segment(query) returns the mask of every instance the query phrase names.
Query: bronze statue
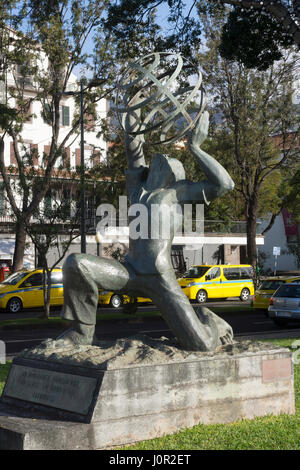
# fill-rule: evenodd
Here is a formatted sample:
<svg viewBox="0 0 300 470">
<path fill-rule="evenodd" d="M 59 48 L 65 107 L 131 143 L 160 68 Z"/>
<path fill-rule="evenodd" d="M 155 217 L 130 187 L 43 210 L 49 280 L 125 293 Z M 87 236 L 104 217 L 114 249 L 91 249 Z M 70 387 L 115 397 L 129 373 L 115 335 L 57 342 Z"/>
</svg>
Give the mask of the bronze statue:
<svg viewBox="0 0 300 470">
<path fill-rule="evenodd" d="M 143 148 L 143 132 L 139 132 L 141 120 L 141 109 L 139 105 L 145 98 L 142 92 L 138 91 L 130 101 L 131 108 L 125 113 L 124 126 L 126 137 L 126 151 L 128 163 L 128 170 L 126 174 L 127 191 L 131 204 L 142 203 L 147 210 L 148 217 L 147 222 L 149 237 L 143 238 L 129 237 L 129 250 L 124 263 L 109 259 L 86 254 L 70 254 L 63 267 L 64 283 L 64 306 L 61 318 L 74 321 L 73 327 L 61 336 L 67 343 L 82 344 L 93 344 L 98 300 L 98 289 L 110 290 L 117 293 L 150 298 L 158 308 L 173 333 L 183 348 L 189 350 L 211 351 L 221 344 L 232 342 L 232 329 L 227 323 L 208 310 L 199 308 L 196 313 L 177 281 L 171 262 L 171 251 L 172 241 L 181 220 L 176 214 L 172 215 L 171 235 L 168 239 L 160 238 L 151 238 L 151 230 L 156 229 L 158 234 L 160 228 L 152 225 L 162 223 L 165 208 L 192 202 L 208 203 L 233 188 L 234 184 L 226 170 L 213 158 L 202 150 L 200 146 L 207 136 L 209 121 L 208 112 L 203 112 L 194 129 L 189 133 L 188 144 L 191 151 L 200 167 L 206 175 L 206 180 L 196 183 L 185 179 L 185 172 L 182 163 L 175 158 L 171 158 L 161 154 L 155 154 L 149 168 L 145 162 Z M 151 207 L 154 203 L 159 213 L 155 220 L 151 215 Z"/>
</svg>

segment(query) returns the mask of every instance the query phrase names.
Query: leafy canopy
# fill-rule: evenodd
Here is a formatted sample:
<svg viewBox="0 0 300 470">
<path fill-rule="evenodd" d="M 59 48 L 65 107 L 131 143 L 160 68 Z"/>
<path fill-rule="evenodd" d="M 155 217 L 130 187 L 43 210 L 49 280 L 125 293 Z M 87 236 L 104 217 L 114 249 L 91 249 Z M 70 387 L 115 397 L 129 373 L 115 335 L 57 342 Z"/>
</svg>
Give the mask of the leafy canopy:
<svg viewBox="0 0 300 470">
<path fill-rule="evenodd" d="M 282 59 L 282 48 L 288 48 L 293 44 L 293 40 L 283 26 L 267 13 L 255 10 L 245 10 L 242 8 L 238 7 L 229 13 L 227 22 L 223 27 L 221 39 L 220 50 L 221 56 L 226 59 L 239 61 L 249 68 L 255 68 L 259 70 L 265 70 L 276 61 Z"/>
</svg>

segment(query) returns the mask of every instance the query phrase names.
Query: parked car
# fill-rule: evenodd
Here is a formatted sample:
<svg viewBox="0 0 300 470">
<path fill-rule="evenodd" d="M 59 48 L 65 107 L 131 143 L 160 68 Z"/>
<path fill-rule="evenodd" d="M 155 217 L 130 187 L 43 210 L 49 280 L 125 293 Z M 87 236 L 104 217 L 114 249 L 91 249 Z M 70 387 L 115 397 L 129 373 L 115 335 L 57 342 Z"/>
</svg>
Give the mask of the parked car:
<svg viewBox="0 0 300 470">
<path fill-rule="evenodd" d="M 300 280 L 299 283 L 286 283 L 281 285 L 276 291 L 273 295 L 270 300 L 270 304 L 268 310 L 269 316 L 273 321 L 276 325 L 281 326 L 287 325 L 289 321 L 294 320 L 300 320 Z"/>
<path fill-rule="evenodd" d="M 264 310 L 266 314 L 270 303 L 270 299 L 274 293 L 282 284 L 289 283 L 300 282 L 300 277 L 275 276 L 273 277 L 269 277 L 263 280 L 255 294 L 253 301 L 253 307 L 258 310 Z"/>
<path fill-rule="evenodd" d="M 192 266 L 178 281 L 184 292 L 190 300 L 195 300 L 200 303 L 204 302 L 208 299 L 215 298 L 240 297 L 241 301 L 246 301 L 254 294 L 253 273 L 252 265 L 199 265 L 197 266 Z"/>
<path fill-rule="evenodd" d="M 7 277 L 4 281 L 0 283 L 0 309 L 5 309 L 12 313 L 18 313 L 24 308 L 41 307 L 44 305 L 43 284 L 43 269 L 35 269 L 33 270 L 22 270 L 14 273 Z M 55 306 L 63 305 L 63 293 L 62 270 L 59 268 L 55 268 L 51 274 L 51 284 L 50 305 Z"/>
<path fill-rule="evenodd" d="M 22 270 L 12 274 L 0 283 L 0 309 L 5 309 L 12 313 L 18 313 L 24 308 L 43 307 L 44 303 L 43 288 L 43 269 L 35 269 L 33 270 Z M 64 302 L 62 268 L 55 268 L 51 274 L 51 283 L 50 306 L 62 306 Z M 116 308 L 130 303 L 130 298 L 125 295 L 120 295 L 113 292 L 100 290 L 99 293 L 99 304 L 106 304 Z M 140 302 L 152 302 L 148 299 L 139 297 L 136 301 Z"/>
<path fill-rule="evenodd" d="M 130 303 L 130 297 L 126 295 L 123 295 L 115 293 L 111 291 L 109 291 L 99 290 L 99 304 L 102 305 L 108 305 L 114 308 L 118 308 L 129 303 Z M 152 303 L 151 299 L 148 298 L 138 297 L 137 300 L 138 303 Z"/>
</svg>

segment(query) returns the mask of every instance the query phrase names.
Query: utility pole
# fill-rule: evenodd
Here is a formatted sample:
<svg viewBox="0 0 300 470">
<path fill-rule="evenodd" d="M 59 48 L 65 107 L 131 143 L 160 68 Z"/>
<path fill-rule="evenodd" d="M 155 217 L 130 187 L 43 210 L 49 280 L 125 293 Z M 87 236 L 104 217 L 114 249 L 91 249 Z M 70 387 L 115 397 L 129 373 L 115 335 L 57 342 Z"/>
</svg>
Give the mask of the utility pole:
<svg viewBox="0 0 300 470">
<path fill-rule="evenodd" d="M 83 80 L 81 80 L 80 85 L 80 112 L 81 134 L 81 198 L 80 202 L 81 214 L 81 253 L 86 253 L 86 204 L 85 181 L 85 169 L 84 146 L 84 97 Z"/>
</svg>

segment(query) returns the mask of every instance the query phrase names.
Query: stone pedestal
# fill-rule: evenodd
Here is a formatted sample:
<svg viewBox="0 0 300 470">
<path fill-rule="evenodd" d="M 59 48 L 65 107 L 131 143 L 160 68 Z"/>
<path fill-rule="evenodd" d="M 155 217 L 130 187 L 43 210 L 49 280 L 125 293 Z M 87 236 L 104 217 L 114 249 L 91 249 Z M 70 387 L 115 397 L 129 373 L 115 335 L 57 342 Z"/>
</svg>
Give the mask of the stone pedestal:
<svg viewBox="0 0 300 470">
<path fill-rule="evenodd" d="M 30 351 L 26 351 L 14 361 L 1 398 L 0 413 L 0 449 L 103 449 L 161 436 L 197 424 L 224 423 L 271 414 L 294 413 L 293 365 L 291 351 L 266 343 L 238 342 L 233 345 L 224 346 L 214 353 L 198 353 L 183 351 L 165 337 L 158 340 L 140 336 L 111 343 L 101 343 L 99 347 L 82 347 L 72 351 L 60 350 L 58 345 L 52 342 Z"/>
</svg>

